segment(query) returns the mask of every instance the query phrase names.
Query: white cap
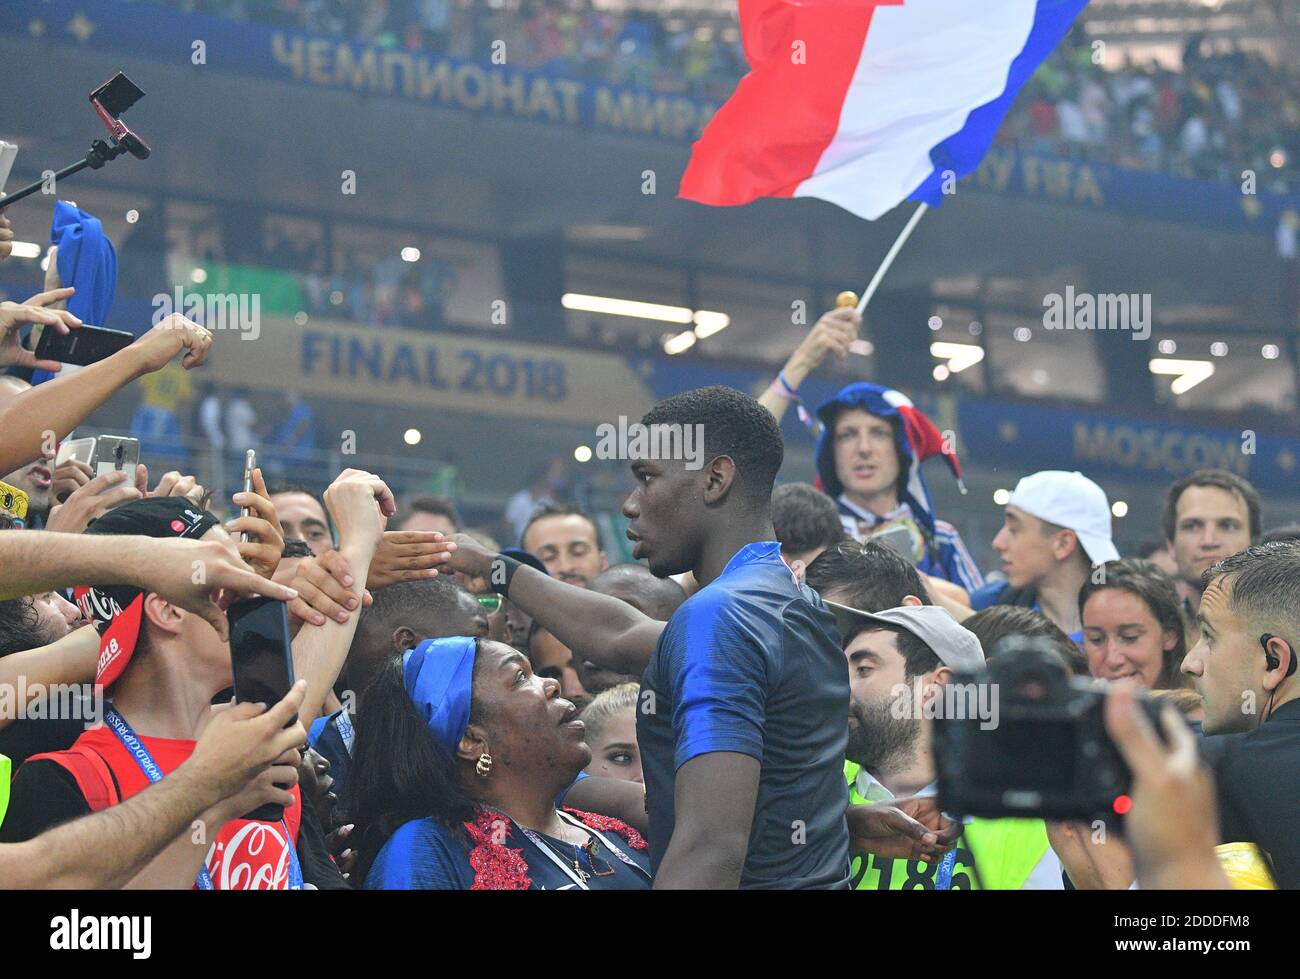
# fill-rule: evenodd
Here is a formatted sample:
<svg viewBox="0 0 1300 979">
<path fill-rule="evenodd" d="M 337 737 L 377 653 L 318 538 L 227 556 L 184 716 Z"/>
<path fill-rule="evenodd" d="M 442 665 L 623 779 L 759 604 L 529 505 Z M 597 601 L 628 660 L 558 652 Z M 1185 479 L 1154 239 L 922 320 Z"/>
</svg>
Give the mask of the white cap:
<svg viewBox="0 0 1300 979">
<path fill-rule="evenodd" d="M 1111 514 L 1107 496 L 1100 486 L 1077 471 L 1048 470 L 1035 473 L 1021 479 L 1007 503 L 1037 518 L 1073 530 L 1090 562 L 1097 564 L 1119 559 L 1119 554 L 1113 543 L 1111 531 Z"/>
</svg>

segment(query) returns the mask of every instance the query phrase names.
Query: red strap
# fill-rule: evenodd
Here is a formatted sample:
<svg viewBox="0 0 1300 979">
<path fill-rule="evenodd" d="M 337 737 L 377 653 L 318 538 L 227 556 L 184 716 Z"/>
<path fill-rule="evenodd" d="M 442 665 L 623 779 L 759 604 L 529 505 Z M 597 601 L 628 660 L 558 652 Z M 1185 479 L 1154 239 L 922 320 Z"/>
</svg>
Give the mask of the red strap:
<svg viewBox="0 0 1300 979">
<path fill-rule="evenodd" d="M 100 811 L 118 803 L 119 799 L 111 772 L 101 755 L 90 749 L 74 745 L 65 751 L 48 753 L 31 756 L 27 761 L 44 760 L 52 761 L 70 773 L 74 778 L 91 811 Z"/>
</svg>

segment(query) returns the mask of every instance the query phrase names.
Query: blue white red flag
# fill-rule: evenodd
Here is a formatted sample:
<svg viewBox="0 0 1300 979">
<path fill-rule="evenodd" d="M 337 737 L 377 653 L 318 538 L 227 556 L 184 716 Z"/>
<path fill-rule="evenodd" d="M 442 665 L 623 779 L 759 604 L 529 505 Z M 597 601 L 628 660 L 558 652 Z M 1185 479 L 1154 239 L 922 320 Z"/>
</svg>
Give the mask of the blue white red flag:
<svg viewBox="0 0 1300 979">
<path fill-rule="evenodd" d="M 1088 0 L 739 0 L 743 44 L 751 69 L 696 142 L 679 190 L 682 198 L 713 205 L 739 205 L 761 197 L 815 197 L 830 201 L 862 217 L 873 220 L 907 199 L 938 206 L 946 182 L 963 178 L 977 168 L 1018 91 L 1067 32 Z"/>
</svg>

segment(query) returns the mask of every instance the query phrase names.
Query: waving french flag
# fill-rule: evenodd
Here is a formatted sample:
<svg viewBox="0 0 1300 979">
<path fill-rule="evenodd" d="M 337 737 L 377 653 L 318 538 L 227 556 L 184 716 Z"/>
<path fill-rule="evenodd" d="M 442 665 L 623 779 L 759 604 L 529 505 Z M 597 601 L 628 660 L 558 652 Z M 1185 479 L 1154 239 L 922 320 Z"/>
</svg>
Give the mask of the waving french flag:
<svg viewBox="0 0 1300 979">
<path fill-rule="evenodd" d="M 906 199 L 939 205 L 947 170 L 958 180 L 976 169 L 1020 88 L 1068 30 L 1088 0 L 739 0 L 743 44 L 751 69 L 696 142 L 680 188 L 680 197 L 712 205 L 739 205 L 761 197 L 816 197 L 832 202 L 866 219 L 875 219 Z"/>
</svg>

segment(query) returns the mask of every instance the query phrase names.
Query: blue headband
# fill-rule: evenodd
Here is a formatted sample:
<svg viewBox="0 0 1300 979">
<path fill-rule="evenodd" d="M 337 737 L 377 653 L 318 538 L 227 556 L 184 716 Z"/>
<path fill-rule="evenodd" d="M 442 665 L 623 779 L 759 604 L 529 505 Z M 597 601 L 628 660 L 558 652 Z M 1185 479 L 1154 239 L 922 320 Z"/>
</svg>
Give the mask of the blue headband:
<svg viewBox="0 0 1300 979">
<path fill-rule="evenodd" d="M 476 639 L 467 637 L 451 637 L 424 641 L 403 655 L 405 688 L 436 740 L 454 756 L 469 723 L 472 694 L 472 676 L 475 659 Z"/>
</svg>

